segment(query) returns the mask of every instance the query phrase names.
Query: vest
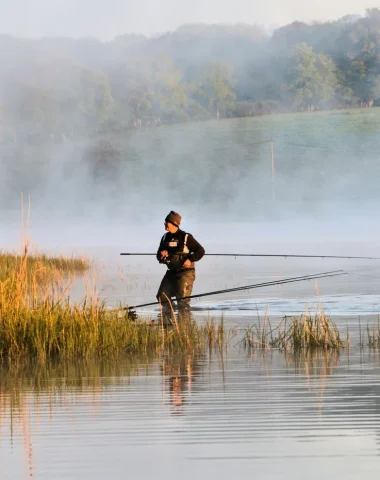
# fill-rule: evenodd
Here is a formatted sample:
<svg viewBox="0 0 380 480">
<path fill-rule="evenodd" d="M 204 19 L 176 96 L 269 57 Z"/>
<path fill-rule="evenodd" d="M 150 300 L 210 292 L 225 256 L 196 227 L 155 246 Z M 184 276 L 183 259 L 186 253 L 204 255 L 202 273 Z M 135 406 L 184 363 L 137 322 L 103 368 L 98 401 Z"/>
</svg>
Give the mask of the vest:
<svg viewBox="0 0 380 480">
<path fill-rule="evenodd" d="M 164 249 L 168 251 L 169 255 L 168 259 L 166 263 L 168 270 L 172 272 L 179 272 L 194 269 L 194 261 L 189 268 L 182 268 L 183 264 L 187 256 L 190 252 L 187 246 L 187 242 L 188 234 L 182 231 L 184 234 L 183 244 L 180 238 L 170 241 L 172 234 L 169 232 L 165 233 L 161 241 Z"/>
</svg>

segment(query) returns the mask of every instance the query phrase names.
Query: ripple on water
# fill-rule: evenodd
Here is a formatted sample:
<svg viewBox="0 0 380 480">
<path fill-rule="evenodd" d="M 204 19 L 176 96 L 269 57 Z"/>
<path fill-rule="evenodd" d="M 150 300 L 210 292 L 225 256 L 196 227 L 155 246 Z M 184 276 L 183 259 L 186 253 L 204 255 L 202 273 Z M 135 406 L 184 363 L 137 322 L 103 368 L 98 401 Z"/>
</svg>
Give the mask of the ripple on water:
<svg viewBox="0 0 380 480">
<path fill-rule="evenodd" d="M 123 374 L 124 364 L 119 362 L 116 376 L 112 364 L 96 368 L 97 375 L 88 370 L 65 379 L 53 375 L 35 377 L 32 370 L 25 376 L 18 372 L 2 370 L 0 442 L 1 478 L 24 478 L 30 476 L 41 479 L 147 478 L 188 478 L 214 476 L 227 479 L 234 475 L 240 478 L 270 478 L 304 478 L 307 471 L 308 478 L 330 478 L 331 472 L 338 478 L 355 478 L 364 471 L 367 478 L 377 478 L 380 452 L 380 362 L 378 354 L 367 352 L 323 352 L 296 357 L 275 352 L 257 355 L 249 355 L 233 347 L 226 357 L 198 358 L 187 356 L 173 358 L 167 357 L 141 365 L 138 375 Z"/>
</svg>

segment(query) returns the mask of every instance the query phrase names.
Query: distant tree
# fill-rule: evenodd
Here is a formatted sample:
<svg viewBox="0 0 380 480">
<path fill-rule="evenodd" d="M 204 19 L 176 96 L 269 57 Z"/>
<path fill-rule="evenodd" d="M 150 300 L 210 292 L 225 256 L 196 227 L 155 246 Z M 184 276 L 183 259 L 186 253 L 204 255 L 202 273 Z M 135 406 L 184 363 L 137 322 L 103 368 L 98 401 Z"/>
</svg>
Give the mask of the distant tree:
<svg viewBox="0 0 380 480">
<path fill-rule="evenodd" d="M 158 117 L 163 116 L 169 119 L 186 117 L 186 111 L 188 103 L 187 85 L 183 78 L 182 68 L 178 66 L 166 55 L 152 56 L 148 55 L 138 59 L 134 58 L 110 74 L 111 83 L 117 103 L 122 105 L 131 112 L 134 123 L 139 123 L 144 116 L 151 115 Z"/>
<path fill-rule="evenodd" d="M 17 134 L 38 136 L 42 138 L 58 132 L 61 119 L 60 109 L 52 90 L 42 87 L 28 85 L 24 83 L 14 83 L 13 85 L 9 85 L 6 91 L 7 93 L 3 103 L 4 117 L 7 124 L 15 133 L 17 138 Z"/>
<path fill-rule="evenodd" d="M 107 43 L 93 38 L 70 39 L 62 38 L 27 40 L 14 38 L 8 35 L 0 35 L 0 83 L 1 127 L 8 137 L 17 139 L 41 136 L 45 138 L 56 134 L 75 135 L 95 135 L 112 130 L 129 128 L 133 126 L 237 115 L 261 115 L 277 111 L 322 109 L 327 107 L 370 106 L 380 104 L 380 8 L 367 9 L 365 16 L 347 15 L 335 21 L 306 23 L 294 22 L 276 30 L 271 37 L 260 27 L 245 24 L 229 25 L 190 24 L 159 36 L 148 38 L 142 35 L 122 35 Z"/>
<path fill-rule="evenodd" d="M 321 106 L 327 103 L 334 97 L 337 86 L 337 79 L 334 62 L 324 54 L 318 54 L 314 53 L 312 48 L 306 44 L 303 43 L 295 47 L 294 51 L 289 60 L 290 65 L 287 71 L 287 81 L 288 79 L 287 91 L 291 98 L 294 109 L 306 109 L 310 110 L 317 106 Z"/>
<path fill-rule="evenodd" d="M 207 65 L 202 71 L 199 86 L 203 93 L 204 97 L 217 119 L 219 119 L 221 114 L 225 116 L 228 110 L 232 108 L 235 97 L 233 89 L 234 82 L 232 76 L 232 67 L 228 64 L 220 62 L 214 62 Z"/>
<path fill-rule="evenodd" d="M 150 64 L 152 87 L 154 91 L 154 111 L 159 114 L 170 120 L 177 118 L 186 118 L 186 112 L 188 104 L 187 90 L 187 85 L 184 79 L 183 69 L 174 63 L 168 55 L 164 54 L 152 59 Z"/>
<path fill-rule="evenodd" d="M 89 132 L 94 133 L 98 132 L 105 128 L 111 112 L 113 104 L 113 100 L 109 85 L 107 76 L 103 72 L 87 69 L 82 69 L 80 76 L 80 89 L 79 93 L 80 103 L 80 109 L 86 120 L 86 125 Z"/>
<path fill-rule="evenodd" d="M 127 100 L 127 104 L 132 113 L 134 123 L 138 122 L 143 116 L 149 114 L 151 110 L 152 106 L 153 98 L 153 93 L 150 86 L 145 84 L 134 83 L 134 85 L 129 85 L 127 92 L 128 97 Z"/>
<path fill-rule="evenodd" d="M 337 65 L 340 71 L 340 77 L 343 85 L 352 90 L 354 96 L 358 98 L 361 104 L 371 106 L 376 98 L 380 98 L 380 9 L 373 8 L 366 11 L 366 16 L 353 23 L 348 24 L 340 36 L 337 43 L 334 53 Z"/>
</svg>

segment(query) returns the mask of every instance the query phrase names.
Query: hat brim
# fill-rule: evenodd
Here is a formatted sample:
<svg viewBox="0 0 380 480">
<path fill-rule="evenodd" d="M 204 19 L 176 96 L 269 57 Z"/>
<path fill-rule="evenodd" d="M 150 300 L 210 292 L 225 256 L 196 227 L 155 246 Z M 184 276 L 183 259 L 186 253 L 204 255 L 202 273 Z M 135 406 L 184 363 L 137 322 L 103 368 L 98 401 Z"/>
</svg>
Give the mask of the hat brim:
<svg viewBox="0 0 380 480">
<path fill-rule="evenodd" d="M 171 220 L 166 218 L 165 221 L 166 223 L 170 223 L 176 227 L 179 228 L 179 225 L 175 223 L 175 222 Z"/>
</svg>

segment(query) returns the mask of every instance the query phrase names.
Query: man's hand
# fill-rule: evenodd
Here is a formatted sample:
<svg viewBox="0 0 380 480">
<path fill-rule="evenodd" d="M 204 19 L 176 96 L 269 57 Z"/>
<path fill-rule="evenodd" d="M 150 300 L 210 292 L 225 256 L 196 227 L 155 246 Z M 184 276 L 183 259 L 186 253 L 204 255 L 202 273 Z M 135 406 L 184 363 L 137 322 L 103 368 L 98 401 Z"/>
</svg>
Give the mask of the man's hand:
<svg viewBox="0 0 380 480">
<path fill-rule="evenodd" d="M 167 258 L 169 254 L 168 253 L 166 250 L 160 252 L 161 259 Z"/>
<path fill-rule="evenodd" d="M 184 263 L 183 266 L 184 268 L 188 268 L 191 267 L 191 262 L 188 258 Z"/>
</svg>

